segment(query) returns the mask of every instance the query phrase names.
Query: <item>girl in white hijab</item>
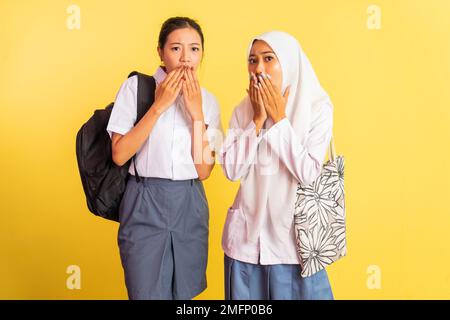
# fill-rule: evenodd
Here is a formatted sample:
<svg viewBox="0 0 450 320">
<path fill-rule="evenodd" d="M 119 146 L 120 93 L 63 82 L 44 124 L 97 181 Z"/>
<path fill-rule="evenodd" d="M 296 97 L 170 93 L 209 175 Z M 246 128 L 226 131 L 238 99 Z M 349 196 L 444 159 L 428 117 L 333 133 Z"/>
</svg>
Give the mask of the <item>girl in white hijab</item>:
<svg viewBox="0 0 450 320">
<path fill-rule="evenodd" d="M 223 231 L 222 244 L 225 255 L 225 299 L 334 299 L 325 269 L 305 279 L 300 276 L 300 263 L 296 249 L 294 229 L 294 210 L 296 190 L 299 182 L 307 186 L 320 174 L 332 133 L 333 107 L 328 95 L 321 86 L 308 59 L 295 38 L 285 32 L 271 31 L 254 38 L 250 43 L 247 54 L 250 79 L 248 94 L 233 112 L 228 132 L 219 154 L 219 161 L 227 178 L 233 181 L 240 180 L 240 187 L 233 204 L 229 209 Z"/>
</svg>

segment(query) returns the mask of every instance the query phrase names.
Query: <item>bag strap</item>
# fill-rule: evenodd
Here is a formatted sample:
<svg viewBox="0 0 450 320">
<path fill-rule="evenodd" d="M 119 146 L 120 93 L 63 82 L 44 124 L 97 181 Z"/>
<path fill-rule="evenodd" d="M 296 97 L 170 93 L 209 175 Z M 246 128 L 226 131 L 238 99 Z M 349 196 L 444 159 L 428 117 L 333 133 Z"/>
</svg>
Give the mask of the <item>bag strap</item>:
<svg viewBox="0 0 450 320">
<path fill-rule="evenodd" d="M 335 151 L 333 135 L 332 135 L 330 140 L 329 149 L 329 157 L 332 162 L 334 162 L 336 158 L 336 154 Z"/>
<path fill-rule="evenodd" d="M 134 71 L 128 75 L 128 79 L 129 78 L 137 74 L 138 78 L 137 103 L 137 116 L 136 120 L 135 125 L 139 122 L 154 102 L 156 85 L 155 79 L 151 76 Z M 133 163 L 134 167 L 136 181 L 139 183 L 141 179 L 136 168 L 136 153 L 132 158 Z"/>
</svg>

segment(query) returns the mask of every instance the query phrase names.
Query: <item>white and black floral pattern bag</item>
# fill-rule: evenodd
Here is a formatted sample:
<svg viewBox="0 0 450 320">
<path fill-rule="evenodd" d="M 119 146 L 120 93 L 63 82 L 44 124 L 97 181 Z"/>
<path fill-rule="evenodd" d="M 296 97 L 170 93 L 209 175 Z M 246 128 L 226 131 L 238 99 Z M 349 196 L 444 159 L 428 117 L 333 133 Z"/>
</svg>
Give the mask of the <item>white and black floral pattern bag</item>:
<svg viewBox="0 0 450 320">
<path fill-rule="evenodd" d="M 294 223 L 296 238 L 296 245 L 301 267 L 301 276 L 306 277 L 310 276 L 323 269 L 327 266 L 346 255 L 346 226 L 344 192 L 344 156 L 336 156 L 334 149 L 333 137 L 331 137 L 329 149 L 329 160 L 323 166 L 321 174 L 317 177 L 315 181 L 308 186 L 304 186 L 299 183 L 297 190 L 294 218 Z"/>
</svg>

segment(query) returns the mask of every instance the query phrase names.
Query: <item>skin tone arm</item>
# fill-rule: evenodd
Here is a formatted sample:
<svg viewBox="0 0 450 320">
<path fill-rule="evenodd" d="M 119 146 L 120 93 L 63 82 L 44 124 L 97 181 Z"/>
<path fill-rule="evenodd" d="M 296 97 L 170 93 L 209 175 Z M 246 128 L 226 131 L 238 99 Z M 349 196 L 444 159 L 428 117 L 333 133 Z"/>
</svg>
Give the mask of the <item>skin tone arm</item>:
<svg viewBox="0 0 450 320">
<path fill-rule="evenodd" d="M 174 102 L 182 87 L 182 77 L 183 73 L 181 68 L 173 70 L 157 88 L 155 94 L 155 100 L 151 107 L 142 118 L 127 134 L 123 135 L 117 133 L 113 133 L 112 138 L 112 158 L 115 164 L 122 166 L 136 153 L 149 136 L 160 115 Z"/>
<path fill-rule="evenodd" d="M 214 158 L 214 154 L 211 150 L 207 139 L 203 139 L 206 135 L 206 131 L 207 127 L 204 121 L 204 117 L 202 107 L 202 101 L 201 88 L 197 77 L 193 69 L 188 67 L 189 68 L 185 68 L 185 80 L 182 85 L 183 97 L 185 106 L 191 118 L 193 131 L 192 134 L 191 153 L 194 160 L 194 164 L 200 180 L 203 180 L 208 178 L 215 164 Z"/>
</svg>

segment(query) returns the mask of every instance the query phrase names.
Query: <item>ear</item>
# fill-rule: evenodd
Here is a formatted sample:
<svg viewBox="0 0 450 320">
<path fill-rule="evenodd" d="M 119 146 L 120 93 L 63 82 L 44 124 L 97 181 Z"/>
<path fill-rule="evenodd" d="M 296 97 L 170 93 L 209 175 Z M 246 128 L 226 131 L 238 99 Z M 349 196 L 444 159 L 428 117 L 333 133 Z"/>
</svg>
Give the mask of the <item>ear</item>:
<svg viewBox="0 0 450 320">
<path fill-rule="evenodd" d="M 163 50 L 161 48 L 157 47 L 157 51 L 161 61 L 163 60 Z"/>
</svg>

